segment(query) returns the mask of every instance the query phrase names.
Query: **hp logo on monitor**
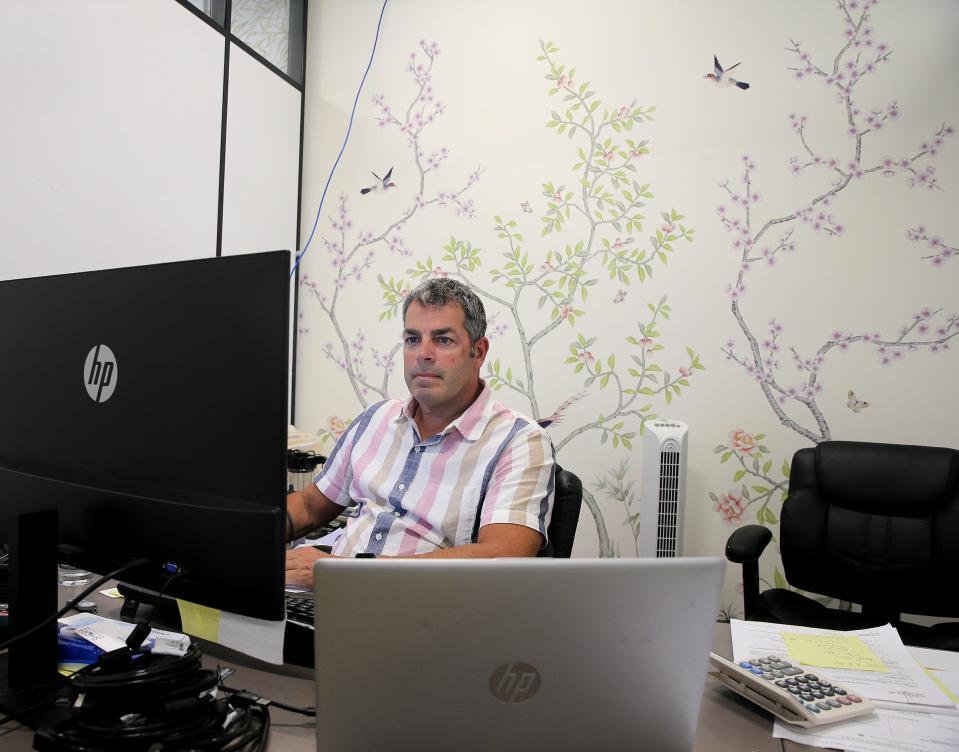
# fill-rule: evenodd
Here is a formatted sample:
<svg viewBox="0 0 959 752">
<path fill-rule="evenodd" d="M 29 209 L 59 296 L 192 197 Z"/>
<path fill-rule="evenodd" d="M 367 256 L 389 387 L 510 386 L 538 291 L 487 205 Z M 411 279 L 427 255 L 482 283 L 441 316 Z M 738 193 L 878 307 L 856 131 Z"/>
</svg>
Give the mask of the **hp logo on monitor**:
<svg viewBox="0 0 959 752">
<path fill-rule="evenodd" d="M 108 345 L 100 344 L 93 347 L 87 355 L 84 367 L 84 383 L 89 396 L 96 402 L 105 402 L 111 397 L 115 389 L 118 374 L 116 357 Z"/>
<path fill-rule="evenodd" d="M 528 663 L 520 662 L 503 663 L 493 671 L 489 680 L 489 689 L 495 698 L 505 703 L 512 704 L 521 703 L 531 698 L 541 687 L 541 676 L 537 669 Z"/>
</svg>

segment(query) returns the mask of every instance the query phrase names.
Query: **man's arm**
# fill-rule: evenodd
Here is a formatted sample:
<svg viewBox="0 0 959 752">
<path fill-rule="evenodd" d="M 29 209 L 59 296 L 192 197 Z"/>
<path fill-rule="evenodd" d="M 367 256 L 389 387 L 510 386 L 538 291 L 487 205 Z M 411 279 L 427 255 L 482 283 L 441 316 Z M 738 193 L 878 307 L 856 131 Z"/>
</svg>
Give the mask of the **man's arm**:
<svg viewBox="0 0 959 752">
<path fill-rule="evenodd" d="M 287 495 L 287 540 L 292 540 L 302 534 L 333 520 L 343 511 L 343 507 L 329 500 L 315 485 L 311 484 L 307 488 Z M 312 567 L 314 560 L 328 555 L 314 548 L 306 546 L 286 552 L 286 584 L 312 586 Z"/>
<path fill-rule="evenodd" d="M 542 545 L 542 535 L 537 531 L 521 525 L 500 523 L 487 525 L 481 528 L 476 543 L 471 543 L 427 553 L 402 557 L 384 557 L 382 558 L 434 559 L 532 557 L 539 551 Z M 310 587 L 313 581 L 312 570 L 313 564 L 317 559 L 332 556 L 315 548 L 307 546 L 286 552 L 286 583 Z"/>
<path fill-rule="evenodd" d="M 536 530 L 519 524 L 497 523 L 483 526 L 478 533 L 477 542 L 466 544 L 419 555 L 397 558 L 485 558 L 534 557 L 543 545 L 543 536 Z"/>
<path fill-rule="evenodd" d="M 287 540 L 293 540 L 308 532 L 333 520 L 343 511 L 343 507 L 329 500 L 313 483 L 306 488 L 287 495 L 287 512 L 288 518 L 286 536 Z"/>
</svg>

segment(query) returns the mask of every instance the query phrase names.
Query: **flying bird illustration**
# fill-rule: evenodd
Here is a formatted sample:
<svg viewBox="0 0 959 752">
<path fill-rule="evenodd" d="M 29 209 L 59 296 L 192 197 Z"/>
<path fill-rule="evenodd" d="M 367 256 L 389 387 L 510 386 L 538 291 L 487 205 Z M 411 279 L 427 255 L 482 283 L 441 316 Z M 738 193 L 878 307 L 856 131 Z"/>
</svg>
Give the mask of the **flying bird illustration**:
<svg viewBox="0 0 959 752">
<path fill-rule="evenodd" d="M 522 201 L 521 206 L 522 210 L 526 213 L 533 213 L 533 209 L 528 201 Z"/>
<path fill-rule="evenodd" d="M 714 83 L 719 84 L 723 82 L 724 78 L 726 83 L 734 85 L 740 89 L 745 90 L 750 88 L 749 84 L 732 78 L 726 74 L 741 64 L 741 61 L 730 67 L 725 69 L 722 67 L 716 55 L 714 55 L 714 73 L 705 74 L 705 78 L 713 81 Z"/>
<path fill-rule="evenodd" d="M 396 186 L 396 184 L 390 180 L 393 168 L 391 167 L 387 173 L 382 178 L 373 171 L 372 175 L 377 178 L 377 183 L 369 187 L 362 188 L 360 192 L 364 195 L 373 192 L 385 191 Z"/>
<path fill-rule="evenodd" d="M 550 425 L 558 423 L 562 420 L 564 411 L 568 409 L 573 404 L 588 394 L 589 390 L 583 390 L 566 400 L 558 407 L 554 413 L 547 417 L 537 421 L 540 426 L 545 428 Z"/>
<path fill-rule="evenodd" d="M 620 303 L 625 299 L 626 295 L 626 291 L 620 288 L 615 295 L 612 302 L 615 303 Z"/>
<path fill-rule="evenodd" d="M 863 409 L 869 406 L 870 402 L 859 400 L 851 389 L 848 393 L 848 398 L 847 405 L 853 412 L 858 413 Z"/>
</svg>

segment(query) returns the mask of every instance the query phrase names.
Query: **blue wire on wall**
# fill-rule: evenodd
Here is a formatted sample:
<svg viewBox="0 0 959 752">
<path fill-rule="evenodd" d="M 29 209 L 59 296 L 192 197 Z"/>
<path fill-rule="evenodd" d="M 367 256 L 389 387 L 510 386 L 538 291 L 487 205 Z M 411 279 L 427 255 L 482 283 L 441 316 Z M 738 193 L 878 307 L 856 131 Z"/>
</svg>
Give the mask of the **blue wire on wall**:
<svg viewBox="0 0 959 752">
<path fill-rule="evenodd" d="M 298 255 L 290 274 L 291 280 L 296 273 L 300 262 L 311 245 L 319 220 L 326 195 L 334 174 L 347 145 L 350 135 L 357 106 L 360 96 L 375 55 L 377 45 L 384 13 L 389 0 L 383 0 L 370 57 L 361 81 L 357 90 L 343 143 L 329 174 L 320 199 L 313 226 L 307 242 Z"/>
</svg>

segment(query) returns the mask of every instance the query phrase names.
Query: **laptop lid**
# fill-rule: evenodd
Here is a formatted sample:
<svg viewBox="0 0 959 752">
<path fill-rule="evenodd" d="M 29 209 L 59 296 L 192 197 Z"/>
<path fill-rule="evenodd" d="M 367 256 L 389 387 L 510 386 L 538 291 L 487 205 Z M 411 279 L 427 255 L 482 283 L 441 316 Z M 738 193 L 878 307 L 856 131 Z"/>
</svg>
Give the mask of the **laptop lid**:
<svg viewBox="0 0 959 752">
<path fill-rule="evenodd" d="M 689 752 L 695 734 L 724 566 L 719 558 L 642 559 L 320 560 L 315 564 L 317 744 L 325 752 L 392 750 L 552 750 L 623 749 Z"/>
</svg>

